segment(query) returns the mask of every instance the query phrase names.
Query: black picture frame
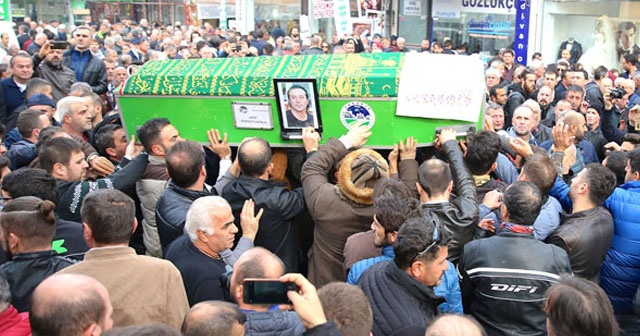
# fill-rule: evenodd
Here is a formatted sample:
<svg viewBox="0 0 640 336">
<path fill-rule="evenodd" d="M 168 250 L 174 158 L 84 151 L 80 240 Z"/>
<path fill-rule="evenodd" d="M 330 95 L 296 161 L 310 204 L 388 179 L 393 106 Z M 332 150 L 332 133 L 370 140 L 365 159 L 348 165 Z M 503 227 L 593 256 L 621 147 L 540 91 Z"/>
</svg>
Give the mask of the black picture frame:
<svg viewBox="0 0 640 336">
<path fill-rule="evenodd" d="M 314 78 L 274 78 L 273 81 L 276 101 L 282 134 L 301 134 L 304 127 L 312 126 L 318 132 L 322 132 L 322 125 L 318 91 L 317 86 L 317 80 Z M 307 106 L 306 108 L 308 116 L 306 122 L 294 116 L 295 110 L 292 110 L 289 99 L 289 91 L 294 89 L 298 90 L 291 93 L 301 93 L 300 91 L 306 95 Z"/>
</svg>

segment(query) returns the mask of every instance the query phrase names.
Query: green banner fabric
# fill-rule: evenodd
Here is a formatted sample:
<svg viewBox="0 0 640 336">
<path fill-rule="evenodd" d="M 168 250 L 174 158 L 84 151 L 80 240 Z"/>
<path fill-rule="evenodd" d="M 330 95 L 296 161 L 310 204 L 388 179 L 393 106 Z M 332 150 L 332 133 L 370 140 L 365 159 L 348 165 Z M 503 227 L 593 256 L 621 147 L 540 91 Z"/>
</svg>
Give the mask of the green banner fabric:
<svg viewBox="0 0 640 336">
<path fill-rule="evenodd" d="M 9 0 L 0 0 L 0 21 L 5 21 L 10 22 L 11 20 L 11 5 Z"/>
<path fill-rule="evenodd" d="M 126 95 L 218 96 L 232 96 L 265 97 L 274 95 L 273 78 L 317 78 L 320 97 L 360 97 L 364 98 L 397 97 L 399 77 L 404 58 L 403 53 L 378 53 L 374 54 L 354 54 L 267 57 L 248 57 L 155 61 L 149 62 L 129 79 L 122 93 Z"/>
</svg>

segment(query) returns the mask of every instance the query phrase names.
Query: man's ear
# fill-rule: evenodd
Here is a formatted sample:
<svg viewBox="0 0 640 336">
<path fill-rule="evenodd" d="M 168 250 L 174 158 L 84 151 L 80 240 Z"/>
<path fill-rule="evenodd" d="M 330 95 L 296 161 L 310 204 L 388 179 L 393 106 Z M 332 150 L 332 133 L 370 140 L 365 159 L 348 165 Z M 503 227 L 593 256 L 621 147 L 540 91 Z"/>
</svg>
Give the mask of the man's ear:
<svg viewBox="0 0 640 336">
<path fill-rule="evenodd" d="M 396 231 L 392 231 L 394 232 L 387 233 L 387 234 L 389 238 L 389 243 L 395 243 L 396 239 L 397 241 L 397 236 L 398 232 Z"/>
<path fill-rule="evenodd" d="M 136 230 L 137 228 L 139 223 L 138 222 L 136 217 L 132 218 L 134 219 L 133 224 L 132 235 Z"/>
<path fill-rule="evenodd" d="M 7 249 L 8 247 L 9 251 L 15 254 L 18 246 L 20 243 L 20 238 L 16 235 L 13 233 L 9 233 L 8 238 L 8 244 Z"/>
<path fill-rule="evenodd" d="M 116 155 L 115 148 L 107 148 L 106 147 L 105 152 L 108 156 L 115 157 Z"/>
<path fill-rule="evenodd" d="M 166 155 L 166 153 L 164 149 L 161 145 L 155 144 L 151 146 L 151 149 L 152 153 L 150 153 L 150 154 L 161 157 Z"/>
<path fill-rule="evenodd" d="M 416 182 L 416 187 L 419 194 L 421 195 L 425 192 L 424 191 L 419 182 Z"/>
<path fill-rule="evenodd" d="M 102 327 L 95 323 L 91 323 L 82 333 L 82 336 L 98 336 L 102 334 Z"/>
<path fill-rule="evenodd" d="M 88 224 L 84 222 L 82 223 L 83 229 L 83 236 L 85 240 L 85 242 L 90 242 L 88 241 L 92 240 L 92 230 Z"/>
<path fill-rule="evenodd" d="M 450 181 L 449 184 L 448 189 L 447 189 L 449 193 L 451 193 L 453 189 L 453 181 Z"/>
<path fill-rule="evenodd" d="M 236 290 L 234 294 L 233 292 L 234 298 L 236 303 L 244 302 L 243 299 L 244 288 L 243 284 L 241 284 L 236 286 L 235 285 Z"/>
<path fill-rule="evenodd" d="M 502 222 L 508 221 L 509 217 L 509 212 L 503 202 L 500 207 L 500 210 Z"/>
<path fill-rule="evenodd" d="M 497 162 L 494 162 L 491 166 L 489 172 L 490 173 L 496 170 L 497 168 Z"/>
<path fill-rule="evenodd" d="M 66 179 L 67 173 L 67 166 L 60 162 L 57 162 L 53 164 L 52 175 L 60 177 L 65 177 Z"/>
</svg>

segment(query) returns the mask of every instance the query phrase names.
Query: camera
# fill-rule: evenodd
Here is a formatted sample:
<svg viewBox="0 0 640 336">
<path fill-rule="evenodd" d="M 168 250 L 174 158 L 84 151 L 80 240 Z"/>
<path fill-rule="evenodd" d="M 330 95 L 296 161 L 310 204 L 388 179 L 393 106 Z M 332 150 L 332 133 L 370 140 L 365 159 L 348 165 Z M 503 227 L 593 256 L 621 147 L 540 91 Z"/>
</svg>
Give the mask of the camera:
<svg viewBox="0 0 640 336">
<path fill-rule="evenodd" d="M 620 87 L 616 87 L 612 89 L 611 90 L 609 94 L 609 95 L 611 99 L 619 99 L 624 97 L 627 93 L 624 88 Z"/>
</svg>

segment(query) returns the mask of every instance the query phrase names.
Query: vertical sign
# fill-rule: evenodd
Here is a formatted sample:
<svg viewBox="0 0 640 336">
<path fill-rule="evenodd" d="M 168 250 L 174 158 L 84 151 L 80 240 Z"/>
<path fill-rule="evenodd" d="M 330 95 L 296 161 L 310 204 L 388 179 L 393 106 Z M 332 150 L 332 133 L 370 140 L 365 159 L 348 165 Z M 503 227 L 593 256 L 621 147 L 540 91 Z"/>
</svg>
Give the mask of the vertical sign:
<svg viewBox="0 0 640 336">
<path fill-rule="evenodd" d="M 8 0 L 0 0 L 0 21 L 5 21 L 10 22 L 11 20 L 11 8 L 10 1 Z"/>
<path fill-rule="evenodd" d="M 530 0 L 517 0 L 516 4 L 516 22 L 514 48 L 516 61 L 521 64 L 526 66 L 527 61 L 529 21 L 530 15 Z"/>
<path fill-rule="evenodd" d="M 346 35 L 353 33 L 349 24 L 350 16 L 350 5 L 349 0 L 334 0 L 334 12 L 336 32 L 339 38 L 341 38 Z"/>
</svg>

